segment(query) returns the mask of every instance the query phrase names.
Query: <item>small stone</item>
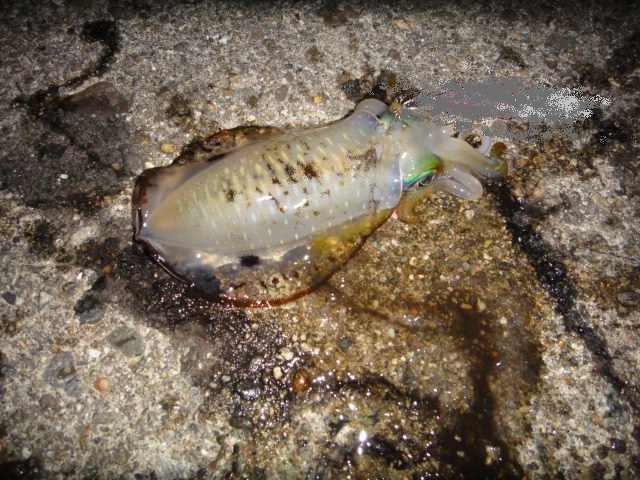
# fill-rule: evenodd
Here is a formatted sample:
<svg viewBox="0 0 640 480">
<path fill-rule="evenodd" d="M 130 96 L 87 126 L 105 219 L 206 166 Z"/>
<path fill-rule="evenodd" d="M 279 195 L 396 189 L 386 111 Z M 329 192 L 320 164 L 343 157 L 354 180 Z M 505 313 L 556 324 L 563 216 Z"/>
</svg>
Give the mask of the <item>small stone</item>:
<svg viewBox="0 0 640 480">
<path fill-rule="evenodd" d="M 283 347 L 280 351 L 279 353 L 282 358 L 287 361 L 291 361 L 294 357 L 294 353 L 288 348 L 287 347 Z"/>
<path fill-rule="evenodd" d="M 40 397 L 39 402 L 40 405 L 43 410 L 47 410 L 48 409 L 53 410 L 57 409 L 58 405 L 58 403 L 54 395 L 50 394 L 45 394 Z"/>
<path fill-rule="evenodd" d="M 61 388 L 69 395 L 75 397 L 80 397 L 82 393 L 82 389 L 80 381 L 77 377 L 77 373 L 73 356 L 70 352 L 63 351 L 53 357 L 46 369 L 42 378 L 54 388 Z"/>
<path fill-rule="evenodd" d="M 111 332 L 106 338 L 109 344 L 126 356 L 131 357 L 142 355 L 145 349 L 145 343 L 141 334 L 136 330 L 130 327 L 118 327 Z"/>
<path fill-rule="evenodd" d="M 116 448 L 112 458 L 115 463 L 122 466 L 126 465 L 131 455 L 127 448 L 123 445 Z"/>
<path fill-rule="evenodd" d="M 93 385 L 95 389 L 104 394 L 109 393 L 110 388 L 110 384 L 109 380 L 103 377 L 100 377 L 95 380 L 94 379 Z"/>
<path fill-rule="evenodd" d="M 611 207 L 608 202 L 601 194 L 597 193 L 596 193 L 592 195 L 591 200 L 598 206 L 605 211 L 609 212 L 611 209 Z"/>
<path fill-rule="evenodd" d="M 2 293 L 2 297 L 7 303 L 11 305 L 15 305 L 17 296 L 12 292 L 8 291 L 6 291 Z"/>
<path fill-rule="evenodd" d="M 89 348 L 86 352 L 85 356 L 86 360 L 86 361 L 91 362 L 96 360 L 100 357 L 102 353 L 100 350 Z"/>
<path fill-rule="evenodd" d="M 243 379 L 238 381 L 235 387 L 236 392 L 245 400 L 252 401 L 256 400 L 260 395 L 261 391 L 260 386 L 256 380 L 250 379 Z"/>
<path fill-rule="evenodd" d="M 640 293 L 634 291 L 628 290 L 626 291 L 622 291 L 618 293 L 617 298 L 620 303 L 621 304 L 626 307 L 634 307 L 640 304 Z"/>
<path fill-rule="evenodd" d="M 96 410 L 92 418 L 92 423 L 99 425 L 109 425 L 115 423 L 117 420 L 117 414 L 107 411 L 100 410 Z"/>
<path fill-rule="evenodd" d="M 172 145 L 167 143 L 163 143 L 160 145 L 160 149 L 163 153 L 170 154 L 171 154 L 175 152 L 175 146 Z"/>
<path fill-rule="evenodd" d="M 279 102 L 282 102 L 286 100 L 288 92 L 288 87 L 287 85 L 283 85 L 279 87 L 278 87 L 275 92 L 275 100 Z"/>
<path fill-rule="evenodd" d="M 280 380 L 282 378 L 283 374 L 282 368 L 279 366 L 275 366 L 273 369 L 273 375 L 276 380 Z"/>
<path fill-rule="evenodd" d="M 77 93 L 63 98 L 60 102 L 60 107 L 65 111 L 83 114 L 89 114 L 101 117 L 107 117 L 128 112 L 130 105 L 130 101 L 109 82 L 98 82 Z"/>
<path fill-rule="evenodd" d="M 102 304 L 102 300 L 91 290 L 87 290 L 76 302 L 74 306 L 75 315 L 78 317 L 80 324 L 86 324 L 99 322 L 103 317 L 105 312 L 105 308 Z"/>
<path fill-rule="evenodd" d="M 348 351 L 350 347 L 352 342 L 351 342 L 350 338 L 345 336 L 340 339 L 338 345 L 341 351 L 346 352 Z"/>
<path fill-rule="evenodd" d="M 307 371 L 302 369 L 296 371 L 292 377 L 291 386 L 291 390 L 296 394 L 304 393 L 308 391 L 311 387 L 311 383 L 309 375 Z"/>
<path fill-rule="evenodd" d="M 445 63 L 450 66 L 454 66 L 458 64 L 458 59 L 455 57 L 451 55 L 446 55 L 444 61 L 445 59 Z"/>
<path fill-rule="evenodd" d="M 49 293 L 45 291 L 41 291 L 39 294 L 38 299 L 38 305 L 39 309 L 41 309 L 45 307 L 53 298 L 53 296 L 49 294 Z"/>
</svg>

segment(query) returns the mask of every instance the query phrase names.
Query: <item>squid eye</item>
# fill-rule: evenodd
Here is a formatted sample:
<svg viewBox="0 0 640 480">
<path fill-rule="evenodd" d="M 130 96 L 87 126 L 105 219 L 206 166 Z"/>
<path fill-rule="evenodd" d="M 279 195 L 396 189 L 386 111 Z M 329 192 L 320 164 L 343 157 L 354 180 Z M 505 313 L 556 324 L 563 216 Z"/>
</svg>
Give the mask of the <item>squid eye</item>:
<svg viewBox="0 0 640 480">
<path fill-rule="evenodd" d="M 434 169 L 423 173 L 418 179 L 416 183 L 417 188 L 418 187 L 424 187 L 432 183 L 438 172 Z"/>
<path fill-rule="evenodd" d="M 431 184 L 434 179 L 443 169 L 443 163 L 441 159 L 435 155 L 429 154 L 416 160 L 411 166 L 404 179 L 403 185 L 403 189 L 408 190 L 427 186 Z"/>
<path fill-rule="evenodd" d="M 438 172 L 437 169 L 433 168 L 422 172 L 414 177 L 405 182 L 404 189 L 409 190 L 428 186 L 432 183 Z"/>
</svg>

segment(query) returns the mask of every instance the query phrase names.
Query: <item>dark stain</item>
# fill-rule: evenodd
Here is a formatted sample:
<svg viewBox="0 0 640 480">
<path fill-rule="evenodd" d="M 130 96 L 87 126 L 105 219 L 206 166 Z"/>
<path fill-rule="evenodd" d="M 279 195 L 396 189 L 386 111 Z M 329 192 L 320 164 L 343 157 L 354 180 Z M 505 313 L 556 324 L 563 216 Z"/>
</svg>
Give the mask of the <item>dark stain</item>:
<svg viewBox="0 0 640 480">
<path fill-rule="evenodd" d="M 54 244 L 57 233 L 56 229 L 50 223 L 45 220 L 40 220 L 28 225 L 23 232 L 24 235 L 28 243 L 30 251 L 40 256 L 52 256 L 56 250 Z"/>
<path fill-rule="evenodd" d="M 593 131 L 589 142 L 585 144 L 578 154 L 579 160 L 596 172 L 597 168 L 593 164 L 593 158 L 597 156 L 606 156 L 609 162 L 620 171 L 621 193 L 631 198 L 640 195 L 640 182 L 637 177 L 637 173 L 640 168 L 640 148 L 635 140 L 637 134 L 635 129 L 636 119 L 640 117 L 640 106 L 634 105 L 609 117 L 605 116 L 601 109 L 594 109 L 593 114 L 585 123 L 584 130 Z"/>
<path fill-rule="evenodd" d="M 90 76 L 99 76 L 105 73 L 113 60 L 120 47 L 119 31 L 116 22 L 109 20 L 96 20 L 85 24 L 81 32 L 81 37 L 86 41 L 90 43 L 99 42 L 104 46 L 104 50 L 96 65 L 89 69 L 76 80 L 77 86 L 84 81 L 83 75 Z"/>
<path fill-rule="evenodd" d="M 178 93 L 170 98 L 168 107 L 165 111 L 167 118 L 176 125 L 182 127 L 189 124 L 193 121 L 194 117 L 189 99 L 186 95 Z M 231 148 L 235 148 L 234 144 Z"/>
<path fill-rule="evenodd" d="M 320 8 L 317 12 L 318 15 L 323 21 L 326 25 L 332 27 L 336 27 L 346 25 L 349 21 L 343 10 L 338 7 L 338 5 L 333 2 Z"/>
<path fill-rule="evenodd" d="M 225 198 L 228 203 L 233 203 L 236 195 L 236 192 L 232 189 L 231 188 L 225 191 Z"/>
<path fill-rule="evenodd" d="M 249 268 L 254 267 L 260 264 L 261 260 L 259 256 L 253 255 L 246 255 L 239 257 L 240 263 L 241 266 Z"/>
</svg>

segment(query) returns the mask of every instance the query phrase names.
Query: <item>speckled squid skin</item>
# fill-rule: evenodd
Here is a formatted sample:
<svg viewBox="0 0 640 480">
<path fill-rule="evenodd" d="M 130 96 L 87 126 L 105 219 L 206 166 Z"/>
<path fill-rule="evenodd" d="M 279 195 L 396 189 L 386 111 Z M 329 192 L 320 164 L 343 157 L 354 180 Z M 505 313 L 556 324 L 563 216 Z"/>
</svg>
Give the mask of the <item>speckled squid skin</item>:
<svg viewBox="0 0 640 480">
<path fill-rule="evenodd" d="M 293 134 L 279 134 L 244 142 L 232 149 L 219 146 L 206 155 L 200 153 L 189 161 L 179 158 L 172 165 L 145 171 L 138 180 L 134 196 L 135 239 L 144 243 L 154 256 L 169 272 L 204 292 L 236 305 L 273 305 L 286 302 L 303 295 L 324 280 L 349 258 L 400 203 L 405 189 L 418 189 L 421 193 L 409 200 L 412 205 L 428 192 L 439 188 L 476 199 L 479 182 L 467 171 L 474 170 L 477 174 L 498 176 L 501 170 L 464 142 L 449 138 L 430 124 L 414 123 L 391 113 L 384 103 L 371 99 L 360 102 L 352 115 L 334 123 Z M 463 167 L 441 158 L 429 145 L 435 145 L 449 156 L 461 154 Z M 427 177 L 422 173 L 425 158 L 429 159 Z"/>
</svg>

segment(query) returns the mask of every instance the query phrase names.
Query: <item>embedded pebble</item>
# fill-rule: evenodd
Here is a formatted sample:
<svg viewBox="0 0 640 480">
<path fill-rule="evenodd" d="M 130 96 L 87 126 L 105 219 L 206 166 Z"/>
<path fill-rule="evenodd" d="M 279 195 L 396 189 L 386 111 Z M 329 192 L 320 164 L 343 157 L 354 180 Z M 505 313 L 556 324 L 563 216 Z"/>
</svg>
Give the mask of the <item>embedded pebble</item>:
<svg viewBox="0 0 640 480">
<path fill-rule="evenodd" d="M 45 291 L 41 291 L 39 294 L 38 299 L 38 305 L 39 309 L 41 309 L 45 307 L 53 298 L 53 296 L 49 294 L 49 293 Z"/>
<path fill-rule="evenodd" d="M 95 389 L 104 394 L 108 393 L 110 389 L 110 384 L 109 380 L 103 377 L 100 377 L 95 380 L 94 379 L 93 385 Z"/>
<path fill-rule="evenodd" d="M 17 296 L 12 292 L 8 291 L 6 291 L 2 293 L 2 297 L 7 303 L 11 305 L 15 305 Z"/>
<path fill-rule="evenodd" d="M 108 117 L 113 115 L 126 113 L 130 107 L 130 100 L 117 90 L 114 85 L 108 82 L 98 82 L 72 95 L 65 97 L 60 101 L 60 105 L 63 110 L 76 113 L 94 115 L 100 117 Z"/>
<path fill-rule="evenodd" d="M 54 395 L 50 394 L 45 394 L 40 397 L 39 402 L 40 405 L 43 410 L 50 409 L 48 410 L 53 410 L 57 409 L 58 405 L 58 403 Z"/>
<path fill-rule="evenodd" d="M 80 324 L 87 324 L 99 322 L 103 317 L 105 312 L 105 308 L 102 304 L 102 300 L 91 290 L 87 290 L 76 302 L 74 306 L 75 315 L 78 317 Z"/>
<path fill-rule="evenodd" d="M 142 355 L 145 349 L 145 342 L 141 334 L 136 330 L 130 327 L 122 326 L 124 327 L 119 327 L 112 331 L 107 337 L 109 344 L 126 356 L 131 357 Z"/>
<path fill-rule="evenodd" d="M 640 293 L 634 291 L 628 290 L 619 292 L 617 296 L 618 300 L 623 306 L 628 307 L 634 307 L 640 304 Z"/>
<path fill-rule="evenodd" d="M 75 397 L 80 397 L 82 393 L 82 389 L 80 381 L 77 376 L 77 372 L 73 355 L 69 352 L 65 351 L 54 356 L 46 368 L 42 378 L 53 387 L 63 389 L 69 395 Z"/>
<path fill-rule="evenodd" d="M 160 146 L 160 150 L 164 153 L 168 154 L 175 153 L 176 150 L 174 145 L 173 145 L 166 143 L 162 143 Z"/>
<path fill-rule="evenodd" d="M 245 400 L 251 401 L 255 400 L 260 396 L 261 390 L 259 383 L 253 379 L 243 379 L 238 381 L 235 387 L 236 392 Z"/>
<path fill-rule="evenodd" d="M 280 350 L 279 354 L 283 359 L 287 361 L 291 361 L 294 357 L 294 353 L 288 348 L 284 347 Z"/>
</svg>

